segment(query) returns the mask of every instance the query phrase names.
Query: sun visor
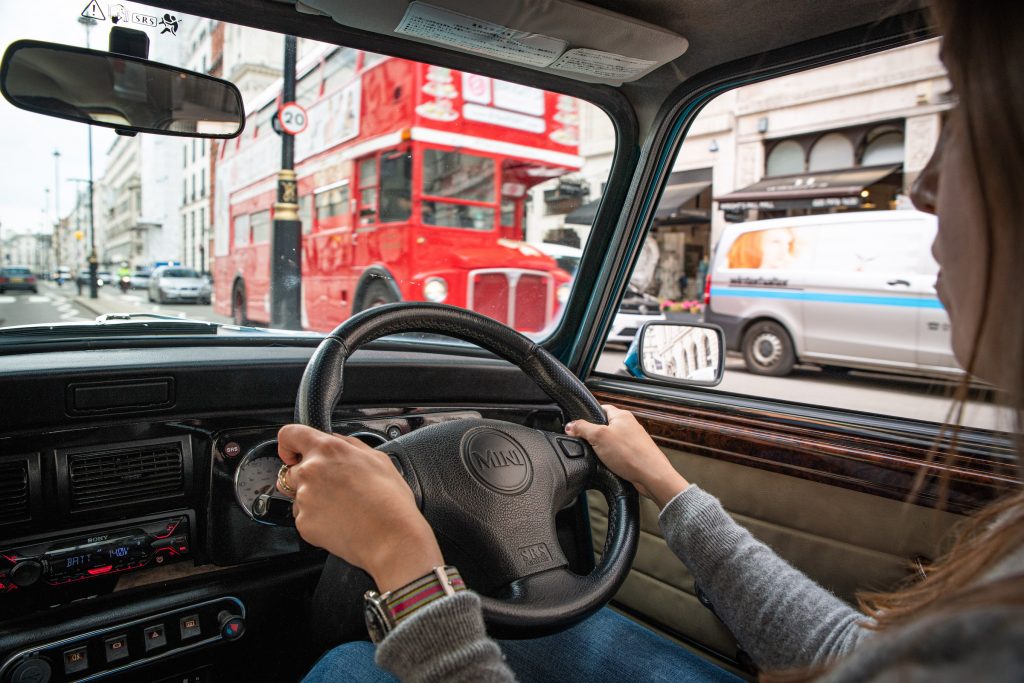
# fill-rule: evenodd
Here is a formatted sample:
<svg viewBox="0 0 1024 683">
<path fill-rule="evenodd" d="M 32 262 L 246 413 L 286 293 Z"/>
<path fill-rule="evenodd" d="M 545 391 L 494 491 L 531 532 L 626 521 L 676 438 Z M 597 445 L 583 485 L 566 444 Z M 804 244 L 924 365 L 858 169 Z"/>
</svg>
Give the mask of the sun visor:
<svg viewBox="0 0 1024 683">
<path fill-rule="evenodd" d="M 639 78 L 682 55 L 689 46 L 686 39 L 662 28 L 607 10 L 572 0 L 504 0 L 500 3 L 483 3 L 478 0 L 432 0 L 428 2 L 399 0 L 298 0 L 298 11 L 323 14 L 346 26 L 436 45 L 591 83 L 602 83 L 616 86 Z"/>
</svg>

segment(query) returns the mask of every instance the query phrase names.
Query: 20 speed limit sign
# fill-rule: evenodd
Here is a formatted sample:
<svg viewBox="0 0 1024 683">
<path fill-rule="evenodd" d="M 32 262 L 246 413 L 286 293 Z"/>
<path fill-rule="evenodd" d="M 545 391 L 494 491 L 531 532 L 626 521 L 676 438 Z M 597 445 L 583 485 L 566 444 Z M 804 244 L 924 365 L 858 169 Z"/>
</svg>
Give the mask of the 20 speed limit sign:
<svg viewBox="0 0 1024 683">
<path fill-rule="evenodd" d="M 295 102 L 289 102 L 282 105 L 278 111 L 278 120 L 283 131 L 291 135 L 296 135 L 305 130 L 308 124 L 308 115 L 305 109 L 300 105 Z"/>
</svg>

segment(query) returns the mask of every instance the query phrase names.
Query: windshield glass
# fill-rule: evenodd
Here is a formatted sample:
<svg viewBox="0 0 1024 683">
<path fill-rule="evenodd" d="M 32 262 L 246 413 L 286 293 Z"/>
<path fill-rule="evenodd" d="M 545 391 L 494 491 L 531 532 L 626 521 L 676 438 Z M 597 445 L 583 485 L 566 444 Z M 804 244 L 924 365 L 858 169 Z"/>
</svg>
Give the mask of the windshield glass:
<svg viewBox="0 0 1024 683">
<path fill-rule="evenodd" d="M 479 311 L 538 339 L 549 335 L 559 322 L 615 150 L 612 124 L 600 109 L 576 98 L 484 76 L 158 9 L 140 3 L 98 4 L 83 15 L 82 0 L 49 3 L 45 23 L 31 5 L 6 5 L 0 44 L 32 39 L 104 50 L 115 27 L 146 32 L 150 60 L 232 81 L 243 95 L 246 122 L 240 137 L 220 140 L 138 134 L 134 136 L 24 111 L 0 100 L 0 145 L 19 166 L 0 187 L 0 265 L 27 267 L 38 290 L 11 288 L 0 297 L 0 327 L 41 323 L 91 321 L 101 314 L 158 314 L 203 321 L 321 333 L 329 331 L 360 310 L 397 301 L 433 301 Z M 295 40 L 294 94 L 285 92 L 285 41 Z"/>
</svg>

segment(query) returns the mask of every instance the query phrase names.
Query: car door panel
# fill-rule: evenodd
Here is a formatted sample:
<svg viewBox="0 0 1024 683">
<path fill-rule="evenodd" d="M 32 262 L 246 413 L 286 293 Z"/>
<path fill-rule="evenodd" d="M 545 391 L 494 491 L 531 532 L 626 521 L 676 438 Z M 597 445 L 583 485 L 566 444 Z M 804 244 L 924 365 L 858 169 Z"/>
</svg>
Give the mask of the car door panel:
<svg viewBox="0 0 1024 683">
<path fill-rule="evenodd" d="M 857 591 L 892 589 L 913 572 L 918 560 L 926 563 L 940 555 L 950 532 L 968 510 L 995 495 L 1003 481 L 999 475 L 978 471 L 951 478 L 950 511 L 935 509 L 934 492 L 925 487 L 920 504 L 902 502 L 913 482 L 913 472 L 924 460 L 928 446 L 900 446 L 862 437 L 839 437 L 822 431 L 813 438 L 811 426 L 773 424 L 763 417 L 757 420 L 719 414 L 714 420 L 700 409 L 611 392 L 598 392 L 599 400 L 634 411 L 676 468 L 690 481 L 718 497 L 734 519 L 790 563 L 847 602 L 854 604 Z M 696 598 L 691 574 L 665 544 L 658 523 L 658 510 L 650 500 L 642 501 L 642 533 L 633 572 L 616 597 L 616 605 L 687 643 L 714 651 L 726 661 L 738 661 L 737 645 L 727 630 Z M 601 547 L 607 523 L 603 499 L 590 497 L 595 550 Z"/>
</svg>

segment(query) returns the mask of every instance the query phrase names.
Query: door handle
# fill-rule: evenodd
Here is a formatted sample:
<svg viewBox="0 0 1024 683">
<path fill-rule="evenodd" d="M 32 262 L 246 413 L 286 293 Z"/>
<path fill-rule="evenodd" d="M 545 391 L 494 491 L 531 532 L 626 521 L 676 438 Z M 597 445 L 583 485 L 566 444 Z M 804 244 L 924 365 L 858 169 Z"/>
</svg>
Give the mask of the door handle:
<svg viewBox="0 0 1024 683">
<path fill-rule="evenodd" d="M 895 279 L 887 281 L 887 285 L 893 286 L 900 285 L 910 287 L 910 282 L 906 280 L 902 279 Z"/>
</svg>

